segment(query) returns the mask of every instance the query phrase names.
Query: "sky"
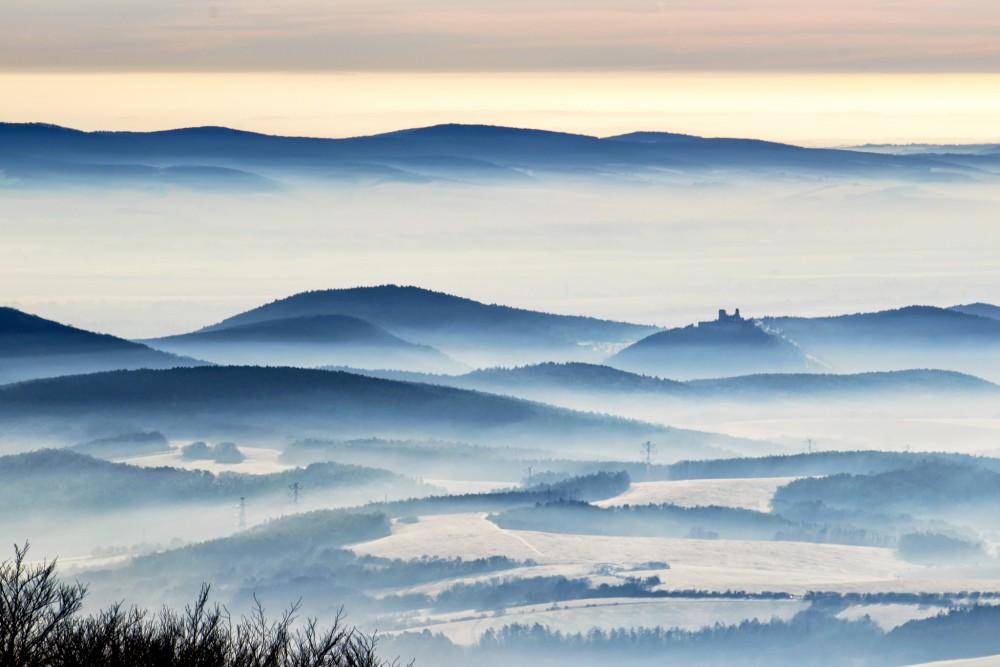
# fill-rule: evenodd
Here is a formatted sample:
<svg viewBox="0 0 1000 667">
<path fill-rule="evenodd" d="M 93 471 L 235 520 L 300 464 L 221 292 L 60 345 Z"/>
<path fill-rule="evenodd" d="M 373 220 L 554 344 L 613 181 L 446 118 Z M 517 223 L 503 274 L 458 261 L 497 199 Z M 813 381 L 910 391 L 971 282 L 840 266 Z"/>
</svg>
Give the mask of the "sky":
<svg viewBox="0 0 1000 667">
<path fill-rule="evenodd" d="M 920 304 L 944 306 L 981 301 L 1000 304 L 1000 193 L 993 183 L 859 183 L 794 179 L 709 186 L 622 187 L 588 182 L 586 187 L 558 183 L 482 187 L 445 184 L 391 184 L 354 188 L 301 186 L 288 193 L 237 196 L 208 192 L 40 192 L 0 189 L 0 291 L 10 306 L 95 331 L 139 338 L 189 332 L 274 299 L 309 290 L 385 284 L 410 284 L 483 301 L 552 312 L 676 326 L 713 318 L 719 308 L 740 308 L 745 315 L 828 315 Z"/>
<path fill-rule="evenodd" d="M 1000 143 L 1000 15 L 995 0 L 275 0 L 10 0 L 0 3 L 0 122 L 49 122 L 86 130 L 155 130 L 211 124 L 283 135 L 345 137 L 444 123 L 496 124 L 607 136 L 640 130 L 758 138 L 814 146 L 852 146 L 867 143 Z M 724 196 L 700 192 L 423 190 L 402 187 L 307 193 L 245 201 L 213 195 L 138 193 L 49 195 L 6 188 L 0 172 L 0 296 L 12 305 L 87 328 L 133 337 L 178 333 L 296 291 L 391 282 L 420 285 L 495 303 L 675 325 L 710 316 L 719 307 L 743 306 L 748 313 L 828 314 L 920 303 L 942 304 L 1000 300 L 999 201 L 992 186 L 950 188 L 797 184 L 793 190 L 757 191 L 737 185 Z"/>
<path fill-rule="evenodd" d="M 531 0 L 366 0 L 210 1 L 37 0 L 0 4 L 0 84 L 8 93 L 0 101 L 0 119 L 51 122 L 87 129 L 154 129 L 212 123 L 280 134 L 347 136 L 446 122 L 502 124 L 607 135 L 641 129 L 685 132 L 714 136 L 749 136 L 814 145 L 840 145 L 871 142 L 967 142 L 1000 141 L 1000 14 L 991 0 L 845 0 L 835 3 L 812 0 Z"/>
<path fill-rule="evenodd" d="M 262 0 L 93 0 L 73 3 L 61 0 L 4 3 L 0 19 L 0 61 L 11 68 L 87 71 L 563 71 L 769 71 L 996 72 L 1000 57 L 997 41 L 1000 18 L 993 0 L 840 0 L 834 3 L 809 0 L 547 0 L 289 0 L 280 3 Z"/>
</svg>

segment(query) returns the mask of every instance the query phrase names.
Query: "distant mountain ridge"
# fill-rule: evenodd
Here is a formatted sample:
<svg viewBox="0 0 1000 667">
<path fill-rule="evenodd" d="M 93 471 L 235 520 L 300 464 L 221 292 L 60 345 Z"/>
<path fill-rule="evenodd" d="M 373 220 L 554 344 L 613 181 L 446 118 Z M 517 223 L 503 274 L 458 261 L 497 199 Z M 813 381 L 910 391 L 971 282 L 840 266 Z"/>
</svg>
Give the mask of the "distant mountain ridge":
<svg viewBox="0 0 1000 667">
<path fill-rule="evenodd" d="M 603 365 L 578 362 L 545 362 L 538 364 L 510 368 L 504 367 L 485 368 L 458 375 L 412 373 L 387 370 L 367 370 L 344 368 L 328 368 L 324 370 L 341 370 L 380 378 L 440 385 L 511 395 L 532 400 L 546 400 L 546 395 L 551 392 L 592 393 L 605 395 L 656 394 L 675 397 L 689 394 L 690 390 L 686 383 L 631 373 Z"/>
<path fill-rule="evenodd" d="M 952 371 L 924 369 L 848 374 L 813 373 L 773 373 L 745 375 L 712 379 L 691 379 L 683 382 L 641 375 L 606 366 L 570 362 L 561 364 L 547 363 L 524 367 L 483 369 L 457 376 L 379 371 L 354 371 L 374 377 L 435 384 L 508 394 L 534 400 L 546 400 L 547 395 L 572 394 L 615 397 L 631 397 L 683 401 L 729 400 L 752 401 L 782 399 L 805 400 L 840 398 L 866 400 L 879 393 L 903 395 L 1000 397 L 1000 386 L 975 376 Z"/>
<path fill-rule="evenodd" d="M 220 363 L 314 366 L 339 364 L 367 368 L 394 368 L 443 372 L 460 369 L 461 365 L 429 346 L 410 343 L 367 321 L 347 315 L 325 314 L 248 322 L 222 328 L 212 328 L 179 335 L 141 341 L 151 347 L 179 354 L 186 354 Z"/>
<path fill-rule="evenodd" d="M 492 324 L 502 324 L 527 322 L 537 327 L 544 325 L 556 330 L 575 325 L 593 326 L 592 332 L 603 332 L 610 329 L 643 330 L 656 330 L 652 326 L 632 324 L 582 316 L 557 315 L 507 306 L 482 303 L 466 298 L 413 286 L 386 284 L 378 286 L 320 290 L 299 293 L 251 310 L 200 330 L 212 331 L 230 328 L 235 325 L 279 319 L 294 313 L 298 316 L 337 314 L 346 314 L 373 322 L 429 328 L 446 328 L 457 324 L 466 325 L 470 317 L 482 317 Z M 333 308 L 360 313 L 330 312 Z"/>
<path fill-rule="evenodd" d="M 937 368 L 960 371 L 994 380 L 1000 379 L 1000 320 L 951 309 L 929 306 L 909 306 L 901 308 L 876 312 L 812 318 L 796 317 L 762 317 L 763 324 L 790 338 L 838 372 L 858 372 L 872 370 L 900 370 L 912 368 Z"/>
<path fill-rule="evenodd" d="M 933 396 L 968 395 L 990 396 L 1000 398 L 1000 386 L 978 377 L 953 371 L 929 369 L 913 369 L 907 370 L 845 374 L 764 374 L 718 379 L 692 380 L 686 383 L 697 395 L 719 397 L 742 396 L 750 400 L 766 400 L 781 397 L 796 399 L 808 399 L 816 396 L 827 398 L 838 396 L 863 398 L 879 392 L 889 392 L 902 396 L 920 393 Z"/>
<path fill-rule="evenodd" d="M 346 490 L 374 483 L 384 485 L 391 484 L 415 494 L 433 489 L 384 470 L 331 463 L 312 464 L 306 468 L 263 474 L 228 472 L 218 475 L 205 471 L 186 470 L 170 466 L 142 467 L 105 460 L 79 451 L 44 449 L 18 455 L 0 456 L 0 501 L 8 510 L 26 514 L 47 510 L 57 510 L 79 516 L 110 510 L 187 503 L 213 503 L 239 497 L 284 496 L 291 481 L 301 481 L 317 492 Z M 51 491 L 42 498 L 32 498 L 28 490 L 34 487 L 46 488 Z"/>
<path fill-rule="evenodd" d="M 364 369 L 416 373 L 407 379 L 424 380 L 423 374 L 458 374 L 470 367 L 482 369 L 446 384 L 500 391 L 513 376 L 507 369 L 518 368 L 517 382 L 556 383 L 571 377 L 586 384 L 645 386 L 650 391 L 683 391 L 683 385 L 662 382 L 763 374 L 814 373 L 856 373 L 936 368 L 1000 380 L 1000 313 L 1000 307 L 981 302 L 950 307 L 912 306 L 875 312 L 819 317 L 768 316 L 756 319 L 720 311 L 719 319 L 673 329 L 571 315 L 559 315 L 491 304 L 411 286 L 385 285 L 303 292 L 261 306 L 190 333 L 135 342 L 69 327 L 10 308 L 0 308 L 0 382 L 118 369 L 165 368 L 213 363 Z"/>
<path fill-rule="evenodd" d="M 978 170 L 990 170 L 996 172 L 1000 167 L 1000 144 L 909 144 L 903 145 L 869 144 L 862 146 L 850 148 L 852 150 L 890 155 L 907 156 L 919 156 L 934 160 L 940 160 Z"/>
<path fill-rule="evenodd" d="M 0 307 L 0 338 L 3 343 L 0 347 L 0 357 L 40 356 L 114 350 L 139 350 L 145 346 L 110 335 L 90 332 L 49 320 L 9 307 Z"/>
<path fill-rule="evenodd" d="M 799 372 L 818 369 L 818 365 L 795 343 L 778 333 L 761 326 L 758 321 L 741 317 L 738 310 L 732 316 L 720 310 L 718 319 L 656 333 L 635 343 L 610 357 L 606 363 L 615 368 L 679 380 L 710 377 L 725 377 L 765 372 Z"/>
<path fill-rule="evenodd" d="M 765 317 L 760 319 L 766 324 L 772 325 L 800 340 L 839 335 L 844 332 L 873 339 L 891 337 L 897 339 L 941 340 L 942 335 L 998 340 L 1000 333 L 1000 324 L 993 319 L 966 312 L 963 307 L 945 308 L 930 306 L 914 305 L 882 311 L 810 318 L 800 317 Z"/>
<path fill-rule="evenodd" d="M 542 386 L 554 386 L 591 388 L 610 393 L 615 391 L 662 393 L 675 395 L 688 393 L 685 383 L 626 372 L 608 366 L 575 362 L 560 364 L 550 362 L 531 366 L 511 369 L 495 368 L 474 371 L 461 377 L 469 381 L 472 386 L 484 389 L 488 387 L 500 389 L 506 386 L 517 386 L 525 382 Z"/>
<path fill-rule="evenodd" d="M 859 146 L 849 147 L 849 150 L 854 150 L 887 153 L 899 155 L 916 154 L 934 155 L 977 154 L 985 154 L 1000 153 L 1000 144 L 942 144 L 912 143 L 910 144 L 866 144 Z"/>
<path fill-rule="evenodd" d="M 155 350 L 147 346 L 105 334 L 98 334 L 62 324 L 7 307 L 0 307 L 0 384 L 53 376 L 109 370 L 148 368 L 168 368 L 203 364 L 200 361 Z"/>
<path fill-rule="evenodd" d="M 988 318 L 996 320 L 1000 320 L 1000 306 L 993 305 L 986 303 L 978 302 L 976 303 L 953 306 L 948 309 L 965 314 Z"/>
<path fill-rule="evenodd" d="M 654 132 L 642 132 L 605 138 L 539 130 L 493 126 L 448 124 L 342 139 L 273 136 L 218 127 L 197 127 L 151 132 L 85 132 L 44 124 L 0 123 L 0 166 L 9 182 L 25 187 L 49 182 L 74 184 L 153 184 L 269 191 L 281 188 L 283 180 L 302 178 L 327 181 L 423 183 L 436 180 L 497 183 L 559 177 L 635 180 L 635 175 L 663 179 L 666 171 L 707 177 L 717 170 L 740 170 L 752 175 L 819 174 L 918 180 L 963 180 L 997 177 L 993 163 L 972 164 L 968 155 L 901 155 L 884 152 L 800 147 L 750 139 L 707 138 Z M 196 170 L 214 169 L 214 183 L 200 182 Z"/>
<path fill-rule="evenodd" d="M 630 448 L 643 439 L 657 437 L 665 455 L 700 457 L 718 453 L 732 438 L 558 408 L 538 403 L 462 389 L 380 379 L 341 372 L 288 368 L 207 366 L 164 370 L 118 371 L 33 381 L 0 387 L 0 419 L 10 431 L 78 439 L 82 433 L 115 433 L 155 430 L 183 438 L 202 439 L 237 436 L 244 433 L 283 437 L 405 437 L 423 437 L 506 444 L 523 441 L 582 451 L 592 446 Z"/>
<path fill-rule="evenodd" d="M 470 299 L 411 286 L 381 285 L 374 287 L 363 287 L 305 292 L 272 302 L 199 330 L 196 334 L 207 334 L 246 325 L 293 318 L 339 315 L 361 319 L 409 342 L 430 346 L 472 366 L 583 358 L 600 359 L 605 355 L 604 346 L 626 344 L 658 331 L 657 327 L 578 316 L 558 315 L 505 306 L 481 303 Z"/>
</svg>

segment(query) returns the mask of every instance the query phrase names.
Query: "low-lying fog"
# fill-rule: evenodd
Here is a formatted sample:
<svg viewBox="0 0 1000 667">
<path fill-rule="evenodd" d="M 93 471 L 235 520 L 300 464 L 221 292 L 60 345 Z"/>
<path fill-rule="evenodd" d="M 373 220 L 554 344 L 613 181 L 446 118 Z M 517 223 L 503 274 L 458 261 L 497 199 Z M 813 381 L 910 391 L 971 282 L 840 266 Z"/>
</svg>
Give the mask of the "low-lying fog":
<svg viewBox="0 0 1000 667">
<path fill-rule="evenodd" d="M 213 194 L 182 191 L 46 192 L 0 188 L 0 236 L 0 284 L 18 307 L 84 328 L 138 339 L 190 331 L 260 303 L 304 290 L 384 283 L 415 284 L 491 303 L 673 326 L 711 317 L 716 308 L 740 306 L 746 315 L 827 314 L 873 310 L 913 303 L 944 305 L 1000 299 L 1000 233 L 994 224 L 1000 207 L 1000 195 L 991 184 L 896 183 L 808 178 L 727 184 L 725 174 L 694 183 L 681 179 L 619 186 L 553 182 L 525 185 L 372 184 L 358 187 L 301 185 L 279 194 Z"/>
<path fill-rule="evenodd" d="M 797 376 L 675 383 L 632 376 L 616 385 L 609 367 L 559 380 L 497 379 L 469 371 L 508 355 L 497 337 L 419 352 L 452 377 L 400 377 L 454 387 L 399 382 L 332 370 L 272 367 L 282 361 L 254 359 L 255 344 L 226 352 L 254 367 L 203 366 L 64 377 L 6 386 L 0 399 L 0 542 L 32 544 L 31 559 L 62 556 L 62 574 L 91 584 L 90 611 L 120 600 L 153 607 L 190 603 L 202 582 L 237 616 L 259 599 L 272 615 L 301 596 L 303 613 L 329 623 L 344 604 L 350 624 L 383 634 L 384 655 L 423 665 L 602 664 L 672 657 L 679 665 L 906 665 L 929 659 L 1000 653 L 1000 536 L 996 529 L 1000 464 L 999 387 L 975 378 L 924 371 L 826 383 Z M 739 306 L 745 316 L 836 314 L 920 304 L 1000 303 L 1000 195 L 991 184 L 876 182 L 847 177 L 729 182 L 717 172 L 698 180 L 595 185 L 553 180 L 529 185 L 412 184 L 293 185 L 279 194 L 193 193 L 179 190 L 59 191 L 0 189 L 0 284 L 15 306 L 68 324 L 137 339 L 189 332 L 276 298 L 307 290 L 385 283 L 413 284 L 489 303 L 673 327 L 713 318 L 718 309 Z M 531 361 L 561 361 L 572 347 L 529 349 Z M 575 359 L 607 364 L 617 340 Z M 995 372 L 990 360 L 972 356 L 960 370 Z M 878 349 L 857 370 L 880 370 Z M 914 346 L 903 367 L 934 346 Z M 994 348 L 969 344 L 970 356 Z"/>
</svg>

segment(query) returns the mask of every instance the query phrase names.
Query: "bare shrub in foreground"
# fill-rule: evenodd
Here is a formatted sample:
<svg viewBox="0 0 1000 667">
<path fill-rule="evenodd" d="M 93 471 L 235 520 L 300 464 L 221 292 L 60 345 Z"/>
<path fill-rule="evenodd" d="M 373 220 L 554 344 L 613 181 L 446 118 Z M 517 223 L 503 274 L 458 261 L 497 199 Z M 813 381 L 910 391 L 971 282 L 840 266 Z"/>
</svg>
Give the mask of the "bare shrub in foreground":
<svg viewBox="0 0 1000 667">
<path fill-rule="evenodd" d="M 88 589 L 79 583 L 69 584 L 58 581 L 55 561 L 32 564 L 27 561 L 28 545 L 14 547 L 14 558 L 0 563 L 0 665 L 7 667 L 267 667 L 395 667 L 399 664 L 378 658 L 375 637 L 344 626 L 340 613 L 329 628 L 320 629 L 314 619 L 294 628 L 298 604 L 291 606 L 276 621 L 268 620 L 259 601 L 249 615 L 234 623 L 225 607 L 209 603 L 209 586 L 204 584 L 195 602 L 180 612 L 166 607 L 158 614 L 118 604 L 95 615 L 83 616 L 79 613 Z"/>
</svg>

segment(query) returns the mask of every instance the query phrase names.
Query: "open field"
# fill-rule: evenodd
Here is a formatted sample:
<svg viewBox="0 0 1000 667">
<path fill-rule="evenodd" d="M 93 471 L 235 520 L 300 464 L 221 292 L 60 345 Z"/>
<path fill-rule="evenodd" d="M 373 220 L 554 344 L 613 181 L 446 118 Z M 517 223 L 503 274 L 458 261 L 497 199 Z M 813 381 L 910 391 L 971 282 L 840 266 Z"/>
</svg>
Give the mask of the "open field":
<svg viewBox="0 0 1000 667">
<path fill-rule="evenodd" d="M 769 620 L 773 618 L 788 619 L 809 606 L 798 600 L 709 600 L 697 599 L 649 600 L 629 598 L 575 600 L 551 605 L 531 605 L 487 612 L 467 611 L 421 619 L 420 624 L 405 628 L 407 632 L 421 632 L 425 630 L 443 635 L 456 644 L 467 645 L 476 643 L 484 632 L 511 624 L 539 624 L 564 633 L 584 633 L 593 627 L 607 630 L 630 627 L 699 629 L 716 623 L 735 624 L 748 619 Z"/>
<path fill-rule="evenodd" d="M 986 657 L 956 660 L 941 661 L 930 663 L 922 663 L 918 665 L 912 665 L 909 667 L 1000 667 L 1000 655 Z"/>
<path fill-rule="evenodd" d="M 684 507 L 713 506 L 740 508 L 764 512 L 770 511 L 771 500 L 776 489 L 796 479 L 792 477 L 777 477 L 773 478 L 716 479 L 651 482 L 636 482 L 622 495 L 593 503 L 598 506 L 607 507 L 669 503 Z"/>
<path fill-rule="evenodd" d="M 125 459 L 129 464 L 146 467 L 155 467 L 166 466 L 192 470 L 204 470 L 217 474 L 223 472 L 237 472 L 249 474 L 269 474 L 290 469 L 295 466 L 282 463 L 278 460 L 281 453 L 278 449 L 259 447 L 238 446 L 239 450 L 245 456 L 245 460 L 239 463 L 221 463 L 211 460 L 201 460 L 185 458 L 181 450 L 183 446 L 190 443 L 170 443 L 175 450 L 171 452 Z"/>
<path fill-rule="evenodd" d="M 638 564 L 660 561 L 669 563 L 669 570 L 654 571 L 663 581 L 661 588 L 672 590 L 694 589 L 803 592 L 821 588 L 866 590 L 874 585 L 889 588 L 904 574 L 919 572 L 922 568 L 898 559 L 890 549 L 795 542 L 774 542 L 636 537 L 617 537 L 559 534 L 501 529 L 486 519 L 483 513 L 420 517 L 416 524 L 394 522 L 390 536 L 350 547 L 356 553 L 392 558 L 417 558 L 423 555 L 468 559 L 498 555 L 550 565 L 631 568 Z"/>
<path fill-rule="evenodd" d="M 933 418 L 870 417 L 851 415 L 836 417 L 792 417 L 768 419 L 750 419 L 735 421 L 681 421 L 676 424 L 687 428 L 709 430 L 736 437 L 768 440 L 788 447 L 790 451 L 799 452 L 806 451 L 806 439 L 813 438 L 815 450 L 843 450 L 876 449 L 891 451 L 945 451 L 992 456 L 1000 455 L 1000 421 L 993 415 L 983 419 Z"/>
</svg>

